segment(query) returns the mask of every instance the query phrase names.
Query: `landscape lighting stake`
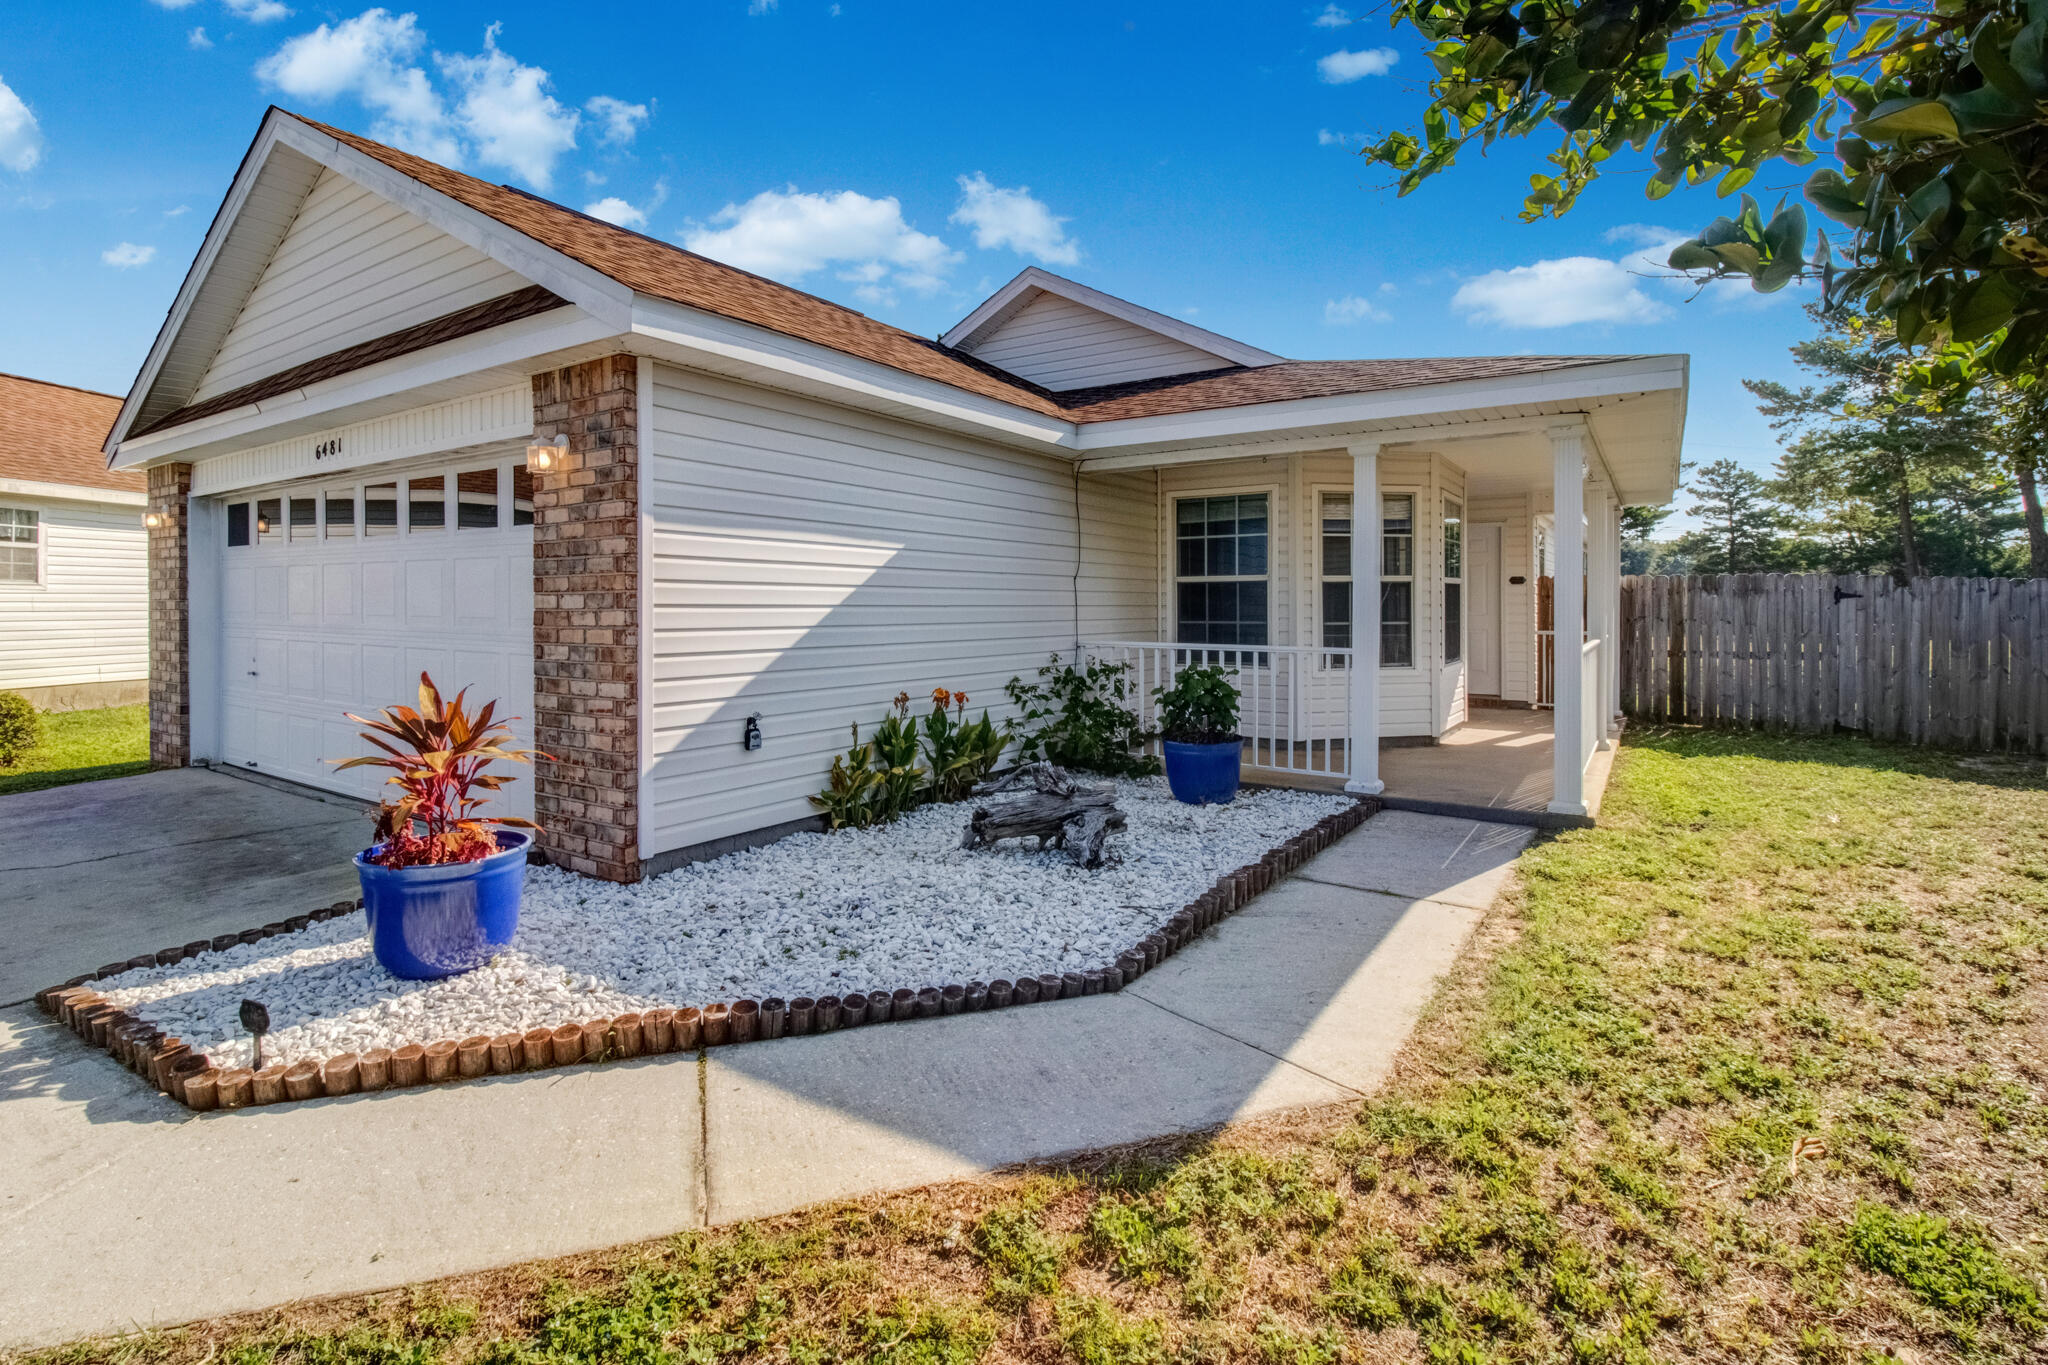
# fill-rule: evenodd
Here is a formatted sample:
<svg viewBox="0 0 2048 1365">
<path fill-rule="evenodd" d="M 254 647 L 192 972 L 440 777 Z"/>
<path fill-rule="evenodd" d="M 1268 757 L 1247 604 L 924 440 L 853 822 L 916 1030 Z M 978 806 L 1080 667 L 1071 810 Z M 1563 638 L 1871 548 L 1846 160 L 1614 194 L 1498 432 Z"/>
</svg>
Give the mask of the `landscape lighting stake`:
<svg viewBox="0 0 2048 1365">
<path fill-rule="evenodd" d="M 263 1036 L 271 1027 L 267 1008 L 256 1000 L 244 999 L 240 1007 L 240 1021 L 252 1035 L 254 1047 L 254 1061 L 251 1070 L 260 1070 L 264 1067 L 263 1050 Z"/>
</svg>

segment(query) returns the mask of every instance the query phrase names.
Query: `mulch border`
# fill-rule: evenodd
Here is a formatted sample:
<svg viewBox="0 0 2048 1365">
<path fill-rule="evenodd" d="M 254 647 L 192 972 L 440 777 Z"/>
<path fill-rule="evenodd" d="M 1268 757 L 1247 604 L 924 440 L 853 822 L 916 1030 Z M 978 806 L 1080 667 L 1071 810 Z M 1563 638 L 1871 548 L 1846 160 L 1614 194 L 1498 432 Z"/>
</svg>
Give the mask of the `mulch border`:
<svg viewBox="0 0 2048 1365">
<path fill-rule="evenodd" d="M 1363 798 L 1269 850 L 1260 860 L 1225 874 L 1156 930 L 1117 957 L 1115 966 L 1091 971 L 816 998 L 745 1000 L 621 1015 L 529 1031 L 380 1049 L 257 1069 L 220 1067 L 182 1041 L 111 1004 L 88 983 L 141 968 L 165 965 L 291 932 L 361 909 L 361 901 L 348 901 L 236 934 L 226 934 L 114 963 L 35 993 L 37 1007 L 186 1107 L 202 1112 L 375 1091 L 833 1031 L 869 1024 L 969 1013 L 1121 990 L 1382 809 L 1378 799 Z"/>
</svg>

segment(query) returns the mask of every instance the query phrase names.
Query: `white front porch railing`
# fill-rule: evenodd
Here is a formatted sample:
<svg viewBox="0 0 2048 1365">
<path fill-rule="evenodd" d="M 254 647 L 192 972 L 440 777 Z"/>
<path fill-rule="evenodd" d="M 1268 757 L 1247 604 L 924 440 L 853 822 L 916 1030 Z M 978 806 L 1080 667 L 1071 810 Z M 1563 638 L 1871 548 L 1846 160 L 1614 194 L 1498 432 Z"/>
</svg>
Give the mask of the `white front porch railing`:
<svg viewBox="0 0 2048 1365">
<path fill-rule="evenodd" d="M 1128 699 L 1148 731 L 1158 727 L 1154 689 L 1171 685 L 1175 675 L 1185 667 L 1215 664 L 1233 670 L 1240 699 L 1240 732 L 1245 739 L 1247 767 L 1349 778 L 1352 749 L 1349 732 L 1352 650 L 1295 646 L 1229 646 L 1113 641 L 1083 643 L 1082 655 L 1129 665 L 1136 696 Z"/>
<path fill-rule="evenodd" d="M 1602 640 L 1595 638 L 1584 640 L 1582 648 L 1580 695 L 1579 764 L 1583 772 L 1605 731 L 1605 717 L 1601 715 L 1600 700 L 1603 689 L 1599 686 Z"/>
</svg>

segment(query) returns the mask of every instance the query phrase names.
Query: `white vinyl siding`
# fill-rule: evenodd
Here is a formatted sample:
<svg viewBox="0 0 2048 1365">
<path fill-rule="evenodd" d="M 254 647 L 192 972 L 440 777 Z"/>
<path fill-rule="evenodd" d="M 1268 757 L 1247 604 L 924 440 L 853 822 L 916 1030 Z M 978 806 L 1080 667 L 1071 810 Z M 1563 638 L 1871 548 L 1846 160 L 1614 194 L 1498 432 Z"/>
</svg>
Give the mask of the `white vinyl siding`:
<svg viewBox="0 0 2048 1365">
<path fill-rule="evenodd" d="M 1157 611 L 1153 586 L 1156 575 L 1156 475 L 1151 470 L 1131 473 L 1084 476 L 1080 483 L 1082 568 L 1079 584 L 1080 638 L 1084 640 L 1133 640 L 1149 638 Z"/>
<path fill-rule="evenodd" d="M 1467 505 L 1468 524 L 1498 523 L 1503 528 L 1501 558 L 1501 700 L 1516 702 L 1533 702 L 1532 657 L 1534 644 L 1536 572 L 1533 560 L 1533 519 L 1527 494 L 1472 498 Z M 1511 581 L 1517 577 L 1523 578 L 1519 585 Z"/>
<path fill-rule="evenodd" d="M 321 175 L 213 358 L 191 401 L 201 401 L 356 343 L 376 338 L 527 286 L 528 280 L 345 177 L 328 171 Z"/>
<path fill-rule="evenodd" d="M 1051 293 L 1043 293 L 973 344 L 969 350 L 980 359 L 1050 390 L 1067 390 L 1221 368 L 1234 362 Z"/>
<path fill-rule="evenodd" d="M 0 498 L 0 506 L 35 511 L 42 563 L 40 583 L 0 583 L 0 689 L 141 680 L 147 678 L 147 594 L 146 539 L 140 507 L 8 496 Z"/>
<path fill-rule="evenodd" d="M 1077 586 L 1090 624 L 1124 629 L 1136 599 L 1112 580 L 1130 569 L 1152 578 L 1150 479 L 1127 477 L 1082 490 L 1082 521 L 1117 538 L 1076 562 L 1076 486 L 1071 465 L 1049 457 L 1018 454 L 806 400 L 657 366 L 653 372 L 651 490 L 643 513 L 650 537 L 647 714 L 650 772 L 643 788 L 643 857 L 815 815 L 806 798 L 820 790 L 855 721 L 865 736 L 900 690 L 920 700 L 939 685 L 969 693 L 972 713 L 1011 714 L 1002 686 L 1075 643 Z M 746 719 L 759 712 L 765 747 L 750 753 L 741 745 Z M 1125 488 L 1140 495 L 1135 507 L 1111 495 Z"/>
</svg>

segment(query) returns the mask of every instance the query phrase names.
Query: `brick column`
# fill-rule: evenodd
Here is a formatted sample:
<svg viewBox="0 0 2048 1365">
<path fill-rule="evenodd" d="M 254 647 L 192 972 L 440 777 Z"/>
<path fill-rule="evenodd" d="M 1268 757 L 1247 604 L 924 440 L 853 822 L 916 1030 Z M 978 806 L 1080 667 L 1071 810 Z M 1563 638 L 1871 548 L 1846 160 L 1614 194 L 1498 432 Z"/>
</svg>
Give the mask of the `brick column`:
<svg viewBox="0 0 2048 1365">
<path fill-rule="evenodd" d="M 535 793 L 539 848 L 555 863 L 583 874 L 620 882 L 637 881 L 641 875 L 638 843 L 639 713 L 637 689 L 639 642 L 639 545 L 637 359 L 616 355 L 532 377 L 536 443 L 568 437 L 566 457 L 548 471 L 534 471 L 534 563 L 535 745 L 555 759 L 536 764 Z"/>
<path fill-rule="evenodd" d="M 146 530 L 149 598 L 149 706 L 151 767 L 187 767 L 190 761 L 190 708 L 188 560 L 188 504 L 192 470 L 190 464 L 168 464 L 147 469 L 148 510 L 162 517 L 162 524 Z"/>
</svg>

